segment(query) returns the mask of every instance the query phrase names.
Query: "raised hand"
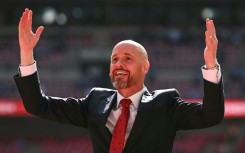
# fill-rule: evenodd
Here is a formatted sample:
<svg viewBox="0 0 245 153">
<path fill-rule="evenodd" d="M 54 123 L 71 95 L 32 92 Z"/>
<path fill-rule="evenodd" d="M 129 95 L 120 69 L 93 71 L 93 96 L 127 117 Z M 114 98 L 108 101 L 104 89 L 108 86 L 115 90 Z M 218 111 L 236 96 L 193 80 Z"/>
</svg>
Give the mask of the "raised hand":
<svg viewBox="0 0 245 153">
<path fill-rule="evenodd" d="M 215 27 L 213 21 L 213 20 L 206 19 L 206 27 L 205 38 L 206 46 L 204 50 L 204 57 L 206 68 L 212 68 L 216 66 L 217 61 L 216 56 L 217 52 L 218 40 L 216 36 L 216 32 Z"/>
<path fill-rule="evenodd" d="M 22 15 L 22 16 L 20 19 L 18 30 L 19 32 L 19 41 L 20 49 L 21 61 L 21 65 L 24 66 L 30 65 L 34 63 L 33 50 L 37 43 L 43 30 L 44 30 L 44 27 L 40 26 L 36 31 L 36 33 L 33 33 L 32 30 L 32 11 L 26 8 Z"/>
</svg>

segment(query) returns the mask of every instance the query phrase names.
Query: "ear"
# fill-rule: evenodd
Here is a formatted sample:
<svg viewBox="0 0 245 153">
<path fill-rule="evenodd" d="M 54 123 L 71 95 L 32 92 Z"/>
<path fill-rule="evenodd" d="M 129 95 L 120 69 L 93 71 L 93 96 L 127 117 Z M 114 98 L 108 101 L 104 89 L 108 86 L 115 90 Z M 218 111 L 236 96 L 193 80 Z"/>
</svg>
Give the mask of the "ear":
<svg viewBox="0 0 245 153">
<path fill-rule="evenodd" d="M 144 74 L 147 74 L 149 70 L 150 66 L 150 64 L 148 60 L 145 60 L 144 63 L 144 68 L 143 66 L 144 69 L 143 70 Z"/>
</svg>

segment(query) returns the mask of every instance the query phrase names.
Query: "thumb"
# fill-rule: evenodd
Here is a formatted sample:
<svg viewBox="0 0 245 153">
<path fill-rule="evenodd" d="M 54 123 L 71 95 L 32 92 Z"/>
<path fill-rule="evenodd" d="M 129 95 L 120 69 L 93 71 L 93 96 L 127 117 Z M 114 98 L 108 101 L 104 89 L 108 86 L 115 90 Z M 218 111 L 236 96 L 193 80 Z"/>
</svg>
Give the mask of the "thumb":
<svg viewBox="0 0 245 153">
<path fill-rule="evenodd" d="M 36 31 L 35 36 L 36 34 L 37 38 L 39 38 L 41 34 L 44 29 L 43 25 L 42 27 L 41 25 Z"/>
</svg>

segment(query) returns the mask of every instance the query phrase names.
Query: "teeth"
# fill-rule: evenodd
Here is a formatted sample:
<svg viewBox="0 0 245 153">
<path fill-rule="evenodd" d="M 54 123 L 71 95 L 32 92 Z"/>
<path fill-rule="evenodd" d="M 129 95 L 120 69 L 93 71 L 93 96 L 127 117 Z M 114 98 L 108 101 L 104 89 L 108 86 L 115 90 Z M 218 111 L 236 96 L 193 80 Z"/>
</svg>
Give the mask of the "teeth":
<svg viewBox="0 0 245 153">
<path fill-rule="evenodd" d="M 126 75 L 128 73 L 119 71 L 115 73 L 117 74 L 115 75 Z"/>
</svg>

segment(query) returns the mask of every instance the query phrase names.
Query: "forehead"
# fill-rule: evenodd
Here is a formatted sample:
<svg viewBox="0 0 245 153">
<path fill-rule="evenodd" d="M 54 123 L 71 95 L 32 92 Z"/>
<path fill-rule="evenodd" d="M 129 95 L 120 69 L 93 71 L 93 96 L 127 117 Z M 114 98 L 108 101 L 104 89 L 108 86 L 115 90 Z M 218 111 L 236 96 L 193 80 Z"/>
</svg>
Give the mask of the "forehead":
<svg viewBox="0 0 245 153">
<path fill-rule="evenodd" d="M 138 47 L 133 45 L 125 44 L 122 44 L 115 46 L 113 50 L 112 51 L 111 57 L 112 55 L 112 57 L 118 55 L 125 55 L 134 56 L 138 56 L 140 53 L 140 51 Z"/>
</svg>

